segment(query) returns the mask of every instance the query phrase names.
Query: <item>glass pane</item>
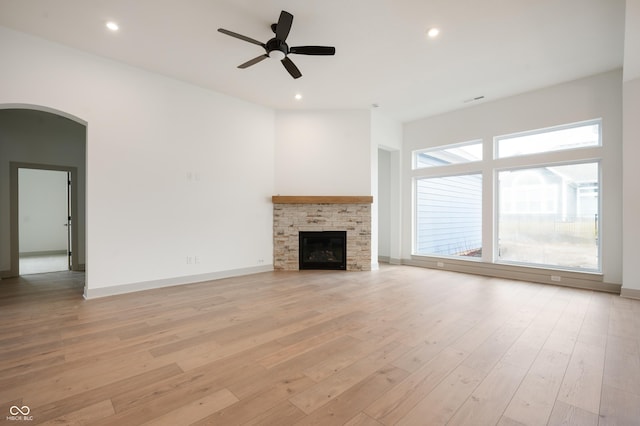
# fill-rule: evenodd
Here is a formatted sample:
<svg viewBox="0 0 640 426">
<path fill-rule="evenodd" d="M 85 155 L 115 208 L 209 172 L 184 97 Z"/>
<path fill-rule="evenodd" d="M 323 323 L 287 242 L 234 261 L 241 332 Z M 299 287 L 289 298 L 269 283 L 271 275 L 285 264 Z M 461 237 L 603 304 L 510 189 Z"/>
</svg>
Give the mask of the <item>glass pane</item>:
<svg viewBox="0 0 640 426">
<path fill-rule="evenodd" d="M 482 174 L 472 174 L 459 176 L 420 179 L 416 181 L 416 254 L 423 255 L 444 255 L 480 257 L 482 248 Z"/>
<path fill-rule="evenodd" d="M 596 146 L 600 144 L 600 122 L 595 123 L 591 123 L 554 130 L 546 130 L 533 133 L 501 137 L 496 139 L 498 148 L 498 158 L 517 156 L 570 149 L 591 146 Z"/>
<path fill-rule="evenodd" d="M 598 215 L 599 180 L 598 163 L 579 164 L 525 169 L 499 172 L 498 259 L 504 261 L 576 269 L 599 270 L 598 245 L 599 224 Z"/>
<path fill-rule="evenodd" d="M 470 162 L 482 160 L 482 141 L 474 141 L 472 142 L 433 149 L 422 150 L 414 152 L 414 169 Z"/>
</svg>

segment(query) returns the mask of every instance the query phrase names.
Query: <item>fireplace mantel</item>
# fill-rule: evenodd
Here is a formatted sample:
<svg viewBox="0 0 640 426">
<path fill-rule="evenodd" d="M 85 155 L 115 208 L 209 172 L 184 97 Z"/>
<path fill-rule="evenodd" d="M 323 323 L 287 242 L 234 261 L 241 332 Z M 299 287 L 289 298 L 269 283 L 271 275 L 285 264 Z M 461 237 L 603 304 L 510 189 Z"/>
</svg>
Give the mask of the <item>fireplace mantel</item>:
<svg viewBox="0 0 640 426">
<path fill-rule="evenodd" d="M 277 195 L 272 197 L 272 203 L 275 204 L 369 204 L 373 203 L 373 196 L 283 196 Z"/>
</svg>

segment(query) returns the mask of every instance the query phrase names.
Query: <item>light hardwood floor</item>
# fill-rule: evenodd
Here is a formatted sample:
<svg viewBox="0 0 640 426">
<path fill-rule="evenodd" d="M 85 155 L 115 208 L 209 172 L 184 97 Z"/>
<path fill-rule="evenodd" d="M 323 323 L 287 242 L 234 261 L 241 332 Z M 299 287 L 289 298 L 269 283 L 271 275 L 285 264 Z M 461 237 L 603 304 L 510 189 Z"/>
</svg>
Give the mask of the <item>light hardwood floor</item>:
<svg viewBox="0 0 640 426">
<path fill-rule="evenodd" d="M 0 423 L 23 424 L 8 418 L 12 406 L 30 408 L 31 424 L 154 425 L 440 425 L 640 425 L 640 302 L 602 293 L 401 266 L 385 266 L 375 272 L 274 272 L 86 301 L 82 299 L 83 273 L 45 274 L 0 281 Z"/>
</svg>

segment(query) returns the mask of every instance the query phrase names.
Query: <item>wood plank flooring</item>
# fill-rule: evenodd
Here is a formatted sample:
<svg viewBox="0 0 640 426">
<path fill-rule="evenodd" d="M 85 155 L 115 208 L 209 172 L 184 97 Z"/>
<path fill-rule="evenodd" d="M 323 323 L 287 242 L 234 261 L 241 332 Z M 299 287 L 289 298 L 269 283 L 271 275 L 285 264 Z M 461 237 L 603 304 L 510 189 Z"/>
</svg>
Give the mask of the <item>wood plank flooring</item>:
<svg viewBox="0 0 640 426">
<path fill-rule="evenodd" d="M 67 425 L 370 425 L 640 425 L 640 301 L 621 298 L 617 295 L 402 266 L 384 266 L 377 272 L 308 271 L 266 273 L 86 301 L 82 297 L 84 274 L 71 272 L 35 275 L 0 281 L 0 424 L 26 424 L 11 416 L 11 406 L 30 408 L 28 424 Z"/>
</svg>

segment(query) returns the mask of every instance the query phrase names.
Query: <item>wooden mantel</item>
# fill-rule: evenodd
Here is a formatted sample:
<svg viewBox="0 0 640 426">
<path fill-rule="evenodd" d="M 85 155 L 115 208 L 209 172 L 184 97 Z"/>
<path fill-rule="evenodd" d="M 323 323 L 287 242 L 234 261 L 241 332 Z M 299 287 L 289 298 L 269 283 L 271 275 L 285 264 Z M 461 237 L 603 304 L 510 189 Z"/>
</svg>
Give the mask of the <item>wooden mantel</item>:
<svg viewBox="0 0 640 426">
<path fill-rule="evenodd" d="M 272 197 L 272 202 L 275 204 L 369 204 L 373 203 L 373 196 L 283 196 L 277 195 Z"/>
</svg>

